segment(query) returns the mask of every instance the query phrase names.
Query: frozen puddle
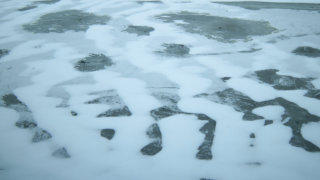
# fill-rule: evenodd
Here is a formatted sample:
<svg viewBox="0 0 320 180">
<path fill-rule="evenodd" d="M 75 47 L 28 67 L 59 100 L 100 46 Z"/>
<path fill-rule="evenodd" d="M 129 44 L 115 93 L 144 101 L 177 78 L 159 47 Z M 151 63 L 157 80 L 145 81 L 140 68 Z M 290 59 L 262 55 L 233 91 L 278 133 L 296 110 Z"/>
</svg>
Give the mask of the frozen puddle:
<svg viewBox="0 0 320 180">
<path fill-rule="evenodd" d="M 249 1 L 225 1 L 217 2 L 206 0 L 145 1 L 139 0 L 79 1 L 57 0 L 13 1 L 6 0 L 1 2 L 0 13 L 0 145 L 0 180 L 24 179 L 28 180 L 57 179 L 172 180 L 235 180 L 262 179 L 318 180 L 320 160 L 320 109 L 320 21 L 319 4 L 315 1 L 281 1 L 271 2 Z"/>
</svg>

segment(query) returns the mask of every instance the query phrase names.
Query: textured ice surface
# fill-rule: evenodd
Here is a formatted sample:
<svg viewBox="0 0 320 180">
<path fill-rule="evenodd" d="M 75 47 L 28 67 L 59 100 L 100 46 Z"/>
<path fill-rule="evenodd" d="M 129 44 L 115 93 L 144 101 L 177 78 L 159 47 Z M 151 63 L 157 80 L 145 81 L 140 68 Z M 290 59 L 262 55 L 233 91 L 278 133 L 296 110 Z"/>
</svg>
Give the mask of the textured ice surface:
<svg viewBox="0 0 320 180">
<path fill-rule="evenodd" d="M 105 69 L 106 66 L 110 66 L 113 64 L 112 60 L 108 57 L 102 54 L 90 54 L 90 55 L 82 59 L 76 63 L 75 68 L 80 71 L 87 72 L 100 70 Z"/>
<path fill-rule="evenodd" d="M 267 35 L 277 30 L 271 26 L 268 22 L 262 21 L 254 21 L 242 19 L 222 17 L 220 16 L 212 16 L 208 14 L 200 14 L 189 12 L 181 12 L 177 13 L 173 13 L 163 14 L 155 17 L 169 23 L 173 23 L 178 20 L 185 22 L 177 25 L 181 27 L 186 31 L 192 33 L 197 33 L 203 35 L 208 38 L 215 39 L 225 42 L 229 42 L 233 40 L 242 39 L 247 39 L 252 36 L 256 36 Z"/>
<path fill-rule="evenodd" d="M 123 31 L 125 31 L 129 33 L 133 33 L 139 35 L 137 36 L 141 36 L 146 35 L 146 36 L 150 35 L 150 32 L 154 31 L 154 28 L 153 27 L 145 26 L 139 26 L 130 25 Z"/>
<path fill-rule="evenodd" d="M 61 33 L 71 30 L 76 31 L 86 31 L 89 27 L 90 25 L 99 24 L 105 24 L 111 19 L 107 16 L 97 16 L 93 14 L 84 12 L 77 10 L 67 10 L 63 11 L 52 13 L 47 14 L 42 16 L 36 21 L 30 24 L 26 24 L 22 27 L 27 31 L 29 31 L 35 33 L 48 33 L 52 32 Z"/>
<path fill-rule="evenodd" d="M 315 48 L 306 46 L 301 46 L 303 47 L 299 47 L 292 51 L 292 53 L 303 56 L 311 57 L 313 58 L 320 57 L 320 49 Z"/>
</svg>

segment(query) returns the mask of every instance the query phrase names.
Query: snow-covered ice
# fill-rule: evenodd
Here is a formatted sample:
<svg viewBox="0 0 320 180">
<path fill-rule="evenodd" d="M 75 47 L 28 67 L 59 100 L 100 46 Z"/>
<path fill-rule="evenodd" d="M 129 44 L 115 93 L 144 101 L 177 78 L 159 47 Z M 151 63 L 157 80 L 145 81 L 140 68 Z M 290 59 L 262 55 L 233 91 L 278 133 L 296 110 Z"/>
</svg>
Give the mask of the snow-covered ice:
<svg viewBox="0 0 320 180">
<path fill-rule="evenodd" d="M 104 0 L 34 0 L 30 1 L 14 0 L 0 0 L 0 180 L 11 180 L 74 179 L 81 180 L 92 179 L 129 180 L 271 180 L 319 180 L 320 173 L 320 0 L 267 0 L 263 1 L 216 0 Z"/>
</svg>

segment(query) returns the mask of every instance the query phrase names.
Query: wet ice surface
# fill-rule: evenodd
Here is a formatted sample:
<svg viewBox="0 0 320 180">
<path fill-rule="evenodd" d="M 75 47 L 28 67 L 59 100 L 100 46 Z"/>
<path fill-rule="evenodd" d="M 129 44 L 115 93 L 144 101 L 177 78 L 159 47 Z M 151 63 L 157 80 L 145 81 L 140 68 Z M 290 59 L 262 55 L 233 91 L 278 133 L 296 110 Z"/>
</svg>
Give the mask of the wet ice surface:
<svg viewBox="0 0 320 180">
<path fill-rule="evenodd" d="M 2 1 L 0 9 L 0 118 L 0 179 L 8 180 L 15 179 L 39 180 L 49 177 L 53 179 L 146 179 L 173 180 L 266 179 L 317 180 L 320 175 L 318 170 L 320 159 L 320 110 L 320 66 L 319 55 L 320 43 L 319 3 L 309 4 L 305 1 L 276 2 L 223 2 L 215 3 L 206 0 L 196 1 L 136 1 L 87 1 L 49 0 L 45 1 Z"/>
</svg>

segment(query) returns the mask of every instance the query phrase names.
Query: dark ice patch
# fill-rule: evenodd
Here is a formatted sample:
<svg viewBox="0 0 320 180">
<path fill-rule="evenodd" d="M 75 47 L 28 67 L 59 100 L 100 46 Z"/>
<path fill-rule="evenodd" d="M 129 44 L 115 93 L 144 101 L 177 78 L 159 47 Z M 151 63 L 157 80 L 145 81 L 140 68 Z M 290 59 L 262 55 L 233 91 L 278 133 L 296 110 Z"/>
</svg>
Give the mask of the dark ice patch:
<svg viewBox="0 0 320 180">
<path fill-rule="evenodd" d="M 162 135 L 159 127 L 157 123 L 154 123 L 147 129 L 146 133 L 148 137 L 152 140 L 152 142 L 142 148 L 140 151 L 143 155 L 147 155 L 152 156 L 156 154 L 162 150 Z"/>
<path fill-rule="evenodd" d="M 284 114 L 282 116 L 282 120 L 286 126 L 290 127 L 292 131 L 292 136 L 289 143 L 293 146 L 300 147 L 310 152 L 319 152 L 320 148 L 304 138 L 301 133 L 301 129 L 303 124 L 306 124 L 310 122 L 319 122 L 320 118 L 319 117 L 309 113 L 307 110 L 299 106 L 298 105 L 283 98 L 279 97 L 272 100 L 261 102 L 259 106 L 261 107 L 271 105 L 277 105 L 282 106 L 285 110 Z"/>
<path fill-rule="evenodd" d="M 315 48 L 307 46 L 301 46 L 303 47 L 299 47 L 292 51 L 292 53 L 293 53 L 297 55 L 311 57 L 313 58 L 320 57 L 320 49 Z"/>
<path fill-rule="evenodd" d="M 262 119 L 264 118 L 260 116 L 253 113 L 252 114 L 252 110 L 258 106 L 258 103 L 253 100 L 249 97 L 242 93 L 231 88 L 230 88 L 211 94 L 209 94 L 205 93 L 194 96 L 196 97 L 204 97 L 214 102 L 221 104 L 225 104 L 233 107 L 236 111 L 245 113 L 244 114 L 242 119 L 251 120 L 255 120 Z"/>
<path fill-rule="evenodd" d="M 70 114 L 73 116 L 77 116 L 78 114 L 78 113 L 74 111 L 70 111 Z"/>
<path fill-rule="evenodd" d="M 150 32 L 154 31 L 154 28 L 153 27 L 145 26 L 139 26 L 130 25 L 123 31 L 125 31 L 129 33 L 133 33 L 138 35 L 139 36 L 149 36 L 150 34 Z"/>
<path fill-rule="evenodd" d="M 16 126 L 20 128 L 25 129 L 29 128 L 32 129 L 36 127 L 37 127 L 37 126 L 36 122 L 32 121 L 24 120 L 19 120 L 21 121 L 17 121 L 15 124 Z"/>
<path fill-rule="evenodd" d="M 102 95 L 102 96 L 93 100 L 86 102 L 86 104 L 106 104 L 110 106 L 112 107 L 106 111 L 102 113 L 97 116 L 98 118 L 103 117 L 112 117 L 127 116 L 131 116 L 132 114 L 131 112 L 122 99 L 115 90 L 107 90 L 109 91 L 104 91 L 96 93 L 92 93 L 89 95 Z"/>
<path fill-rule="evenodd" d="M 214 134 L 215 129 L 216 125 L 216 122 L 213 120 L 211 120 L 205 124 L 199 131 L 204 134 L 205 134 L 205 138 L 203 142 L 198 148 L 198 152 L 196 155 L 197 158 L 203 160 L 211 160 L 212 158 L 212 153 L 211 149 L 213 144 Z"/>
<path fill-rule="evenodd" d="M 25 129 L 29 128 L 30 129 L 37 127 L 37 124 L 34 119 L 31 111 L 25 103 L 21 102 L 15 94 L 11 93 L 9 94 L 3 95 L 1 100 L 0 102 L 0 106 L 2 106 L 15 110 L 18 114 L 19 112 L 19 118 L 15 125 L 20 128 Z"/>
<path fill-rule="evenodd" d="M 27 6 L 26 6 L 17 10 L 21 11 L 25 11 L 30 10 L 38 7 L 34 5 L 29 5 Z"/>
<path fill-rule="evenodd" d="M 312 78 L 298 78 L 290 76 L 284 75 L 280 75 L 276 73 L 280 70 L 272 69 L 265 69 L 267 70 L 263 70 L 255 71 L 255 75 L 258 79 L 259 80 L 265 83 L 269 84 L 273 86 L 273 88 L 280 90 L 296 90 L 300 89 L 303 90 L 310 89 L 314 88 L 314 87 L 310 81 L 314 79 Z"/>
<path fill-rule="evenodd" d="M 231 79 L 231 77 L 223 77 L 220 79 L 224 82 L 225 82 Z"/>
<path fill-rule="evenodd" d="M 106 112 L 102 113 L 97 116 L 98 118 L 103 117 L 114 117 L 127 116 L 131 116 L 132 114 L 127 106 L 125 106 L 121 108 L 111 109 L 107 110 Z"/>
<path fill-rule="evenodd" d="M 48 132 L 45 130 L 41 129 L 37 129 L 34 134 L 33 139 L 32 137 L 32 142 L 36 143 L 39 142 L 47 140 L 52 138 L 52 135 Z"/>
<path fill-rule="evenodd" d="M 10 51 L 6 49 L 0 49 L 0 58 L 2 58 L 4 56 L 8 55 Z"/>
<path fill-rule="evenodd" d="M 162 150 L 162 146 L 161 142 L 155 141 L 157 142 L 153 142 L 143 147 L 140 151 L 143 155 L 147 155 L 152 156 L 156 154 Z"/>
<path fill-rule="evenodd" d="M 52 13 L 47 14 L 40 17 L 36 22 L 29 24 L 27 24 L 23 25 L 24 30 L 29 31 L 35 33 L 48 33 L 52 32 L 61 33 L 71 30 L 78 32 L 79 31 L 86 31 L 89 27 L 90 26 L 96 24 L 100 24 L 104 25 L 108 22 L 110 18 L 107 16 L 97 16 L 91 13 L 81 12 L 83 11 L 77 10 L 67 10 L 63 11 Z"/>
<path fill-rule="evenodd" d="M 8 95 L 4 95 L 2 98 L 2 101 L 3 99 L 5 105 L 8 106 L 14 105 L 18 105 L 27 106 L 21 102 L 14 94 L 7 94 Z"/>
<path fill-rule="evenodd" d="M 52 156 L 57 158 L 66 159 L 71 158 L 70 154 L 68 153 L 66 148 L 64 147 L 62 148 L 60 148 L 56 150 L 52 153 Z"/>
<path fill-rule="evenodd" d="M 248 136 L 252 139 L 254 139 L 256 137 L 254 133 L 252 133 Z"/>
<path fill-rule="evenodd" d="M 151 3 L 162 4 L 162 1 L 158 0 L 142 0 L 138 1 L 135 1 L 139 4 Z"/>
<path fill-rule="evenodd" d="M 33 3 L 38 4 L 53 4 L 58 2 L 61 0 L 42 0 L 40 1 L 36 1 Z"/>
<path fill-rule="evenodd" d="M 181 12 L 177 13 L 172 13 L 162 14 L 155 17 L 165 22 L 169 23 L 173 23 L 177 20 L 181 20 L 186 23 L 176 23 L 176 25 L 181 27 L 187 32 L 200 34 L 210 39 L 215 39 L 224 42 L 232 42 L 235 40 L 244 40 L 248 39 L 252 36 L 259 36 L 271 34 L 271 33 L 276 31 L 277 29 L 271 26 L 269 22 L 248 20 L 233 18 L 222 17 L 216 16 L 212 16 L 208 14 L 200 14 L 188 12 Z"/>
<path fill-rule="evenodd" d="M 189 54 L 190 50 L 188 47 L 182 44 L 163 44 L 162 46 L 166 48 L 164 50 L 159 52 L 159 53 L 164 54 L 169 56 L 182 57 L 183 57 Z"/>
<path fill-rule="evenodd" d="M 106 139 L 111 140 L 113 138 L 115 134 L 115 130 L 113 129 L 103 129 L 100 131 L 100 135 L 103 137 L 108 138 Z"/>
<path fill-rule="evenodd" d="M 225 5 L 236 6 L 251 10 L 270 9 L 284 9 L 299 10 L 316 11 L 320 11 L 320 4 L 314 3 L 284 3 L 274 2 L 276 3 L 270 2 L 263 2 L 253 1 L 233 2 L 221 2 L 217 1 L 219 2 L 212 2 L 215 3 L 223 4 Z"/>
<path fill-rule="evenodd" d="M 157 123 L 155 123 L 151 125 L 147 130 L 146 134 L 147 134 L 149 138 L 154 139 L 160 140 L 162 139 L 162 135 L 159 127 Z"/>
<path fill-rule="evenodd" d="M 165 106 L 163 106 L 156 109 L 152 110 L 151 111 L 150 113 L 151 115 L 155 120 L 159 120 L 165 118 L 175 115 L 183 113 L 179 110 L 171 107 Z"/>
<path fill-rule="evenodd" d="M 76 63 L 75 68 L 80 71 L 85 72 L 89 72 L 101 70 L 108 66 L 112 66 L 113 64 L 112 59 L 102 54 L 90 54 L 90 55 L 82 59 Z"/>
<path fill-rule="evenodd" d="M 265 120 L 264 125 L 265 126 L 272 124 L 273 124 L 273 120 Z"/>
<path fill-rule="evenodd" d="M 308 91 L 305 95 L 306 97 L 315 98 L 320 100 L 320 89 L 312 89 Z"/>
<path fill-rule="evenodd" d="M 292 146 L 300 147 L 310 152 L 316 152 L 320 151 L 320 148 L 309 141 L 303 138 L 301 131 L 302 125 L 311 122 L 319 122 L 320 118 L 310 113 L 305 109 L 292 102 L 280 97 L 267 101 L 257 102 L 253 100 L 247 96 L 230 88 L 228 89 L 211 94 L 202 94 L 194 96 L 196 97 L 204 97 L 214 102 L 231 106 L 237 111 L 244 113 L 243 120 L 253 120 L 264 119 L 264 117 L 253 114 L 252 111 L 257 108 L 268 106 L 272 106 L 276 105 L 281 106 L 286 110 L 282 116 L 282 120 L 284 123 L 284 125 L 290 127 L 292 131 L 292 136 L 289 142 Z M 248 113 L 251 117 L 253 115 L 257 117 L 252 119 L 248 118 Z"/>
<path fill-rule="evenodd" d="M 254 76 L 259 80 L 264 83 L 270 84 L 274 88 L 278 90 L 307 90 L 307 92 L 304 96 L 312 98 L 320 99 L 320 90 L 315 88 L 313 84 L 310 82 L 315 79 L 313 78 L 299 78 L 291 76 L 276 74 L 280 70 L 272 69 L 265 69 L 267 70 L 263 70 L 255 71 Z"/>
</svg>

